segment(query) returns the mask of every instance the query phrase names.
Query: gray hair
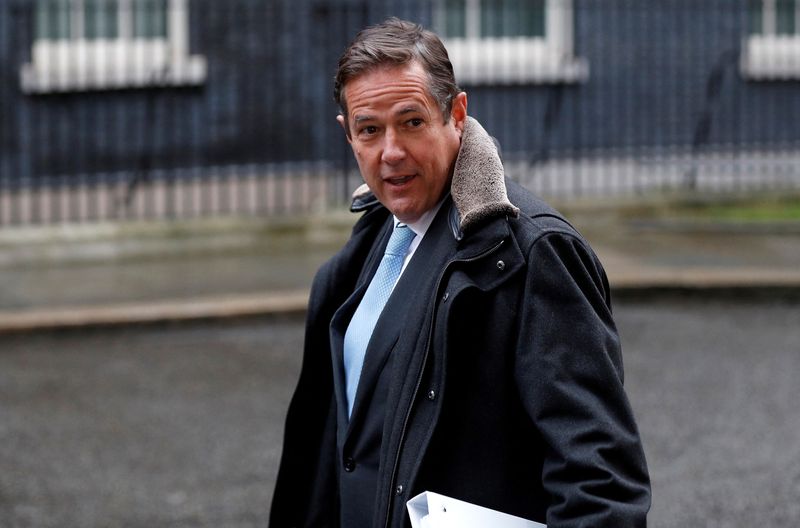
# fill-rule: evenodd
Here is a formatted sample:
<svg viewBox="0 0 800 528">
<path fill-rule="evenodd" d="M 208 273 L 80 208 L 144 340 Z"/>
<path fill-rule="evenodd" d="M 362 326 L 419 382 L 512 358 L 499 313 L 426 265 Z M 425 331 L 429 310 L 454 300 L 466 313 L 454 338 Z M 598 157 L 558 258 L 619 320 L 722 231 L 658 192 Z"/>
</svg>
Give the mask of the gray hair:
<svg viewBox="0 0 800 528">
<path fill-rule="evenodd" d="M 453 99 L 460 91 L 455 81 L 453 69 L 447 51 L 442 42 L 436 34 L 415 23 L 393 17 L 379 24 L 368 27 L 359 32 L 340 58 L 334 82 L 334 98 L 347 122 L 347 103 L 344 92 L 345 85 L 352 79 L 366 72 L 385 65 L 403 65 L 415 61 L 422 65 L 429 77 L 429 91 L 441 110 L 445 123 L 449 120 Z M 349 127 L 345 126 L 346 131 L 349 136 Z"/>
</svg>

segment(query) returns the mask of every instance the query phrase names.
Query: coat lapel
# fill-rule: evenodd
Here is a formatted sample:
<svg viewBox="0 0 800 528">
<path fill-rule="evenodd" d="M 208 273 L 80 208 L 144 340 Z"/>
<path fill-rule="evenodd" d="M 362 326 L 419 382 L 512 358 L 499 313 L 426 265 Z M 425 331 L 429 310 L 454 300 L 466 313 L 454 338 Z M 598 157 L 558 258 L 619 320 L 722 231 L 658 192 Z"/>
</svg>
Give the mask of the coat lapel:
<svg viewBox="0 0 800 528">
<path fill-rule="evenodd" d="M 346 329 L 372 278 L 379 264 L 391 233 L 392 217 L 390 216 L 376 238 L 358 278 L 354 291 L 333 315 L 329 328 L 329 334 L 333 367 L 334 389 L 337 405 L 337 412 L 339 416 L 339 423 L 347 423 L 348 419 L 347 415 L 346 392 L 343 362 L 343 342 Z"/>
<path fill-rule="evenodd" d="M 402 334 L 410 332 L 416 337 L 420 328 L 419 316 L 426 311 L 417 307 L 425 306 L 438 272 L 454 251 L 456 242 L 448 224 L 448 216 L 452 202 L 447 198 L 399 280 L 382 313 L 378 320 L 368 347 L 351 419 L 351 428 L 356 425 L 361 415 L 368 407 L 369 400 L 390 356 L 395 356 L 395 350 L 403 346 L 399 340 Z M 392 366 L 394 372 L 398 367 Z"/>
<path fill-rule="evenodd" d="M 351 418 L 351 424 L 355 423 L 366 408 L 369 399 L 375 389 L 375 386 L 405 323 L 405 315 L 406 308 L 413 299 L 416 293 L 415 288 L 398 283 L 377 322 L 367 349 Z"/>
</svg>

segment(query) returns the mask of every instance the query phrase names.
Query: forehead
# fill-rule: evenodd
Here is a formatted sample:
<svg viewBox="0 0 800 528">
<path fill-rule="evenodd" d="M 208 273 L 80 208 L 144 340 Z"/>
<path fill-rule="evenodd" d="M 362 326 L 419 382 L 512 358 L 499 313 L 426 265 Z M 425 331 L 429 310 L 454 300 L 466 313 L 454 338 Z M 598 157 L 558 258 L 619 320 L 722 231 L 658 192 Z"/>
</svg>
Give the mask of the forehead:
<svg viewBox="0 0 800 528">
<path fill-rule="evenodd" d="M 399 65 L 381 66 L 370 70 L 350 80 L 345 86 L 345 93 L 349 115 L 355 115 L 366 110 L 377 110 L 403 103 L 418 105 L 428 109 L 437 106 L 429 90 L 429 77 L 422 66 L 414 61 L 407 64 Z"/>
</svg>

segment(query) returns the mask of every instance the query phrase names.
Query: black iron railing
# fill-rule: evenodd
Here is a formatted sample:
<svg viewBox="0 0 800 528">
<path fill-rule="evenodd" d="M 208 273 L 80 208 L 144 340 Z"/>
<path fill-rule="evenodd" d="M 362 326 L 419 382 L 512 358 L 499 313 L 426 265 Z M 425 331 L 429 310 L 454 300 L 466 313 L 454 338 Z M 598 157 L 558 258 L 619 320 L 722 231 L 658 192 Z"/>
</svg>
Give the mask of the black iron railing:
<svg viewBox="0 0 800 528">
<path fill-rule="evenodd" d="M 331 81 L 339 53 L 360 27 L 391 15 L 414 19 L 444 36 L 460 83 L 469 95 L 469 109 L 500 142 L 509 175 L 547 197 L 610 196 L 677 191 L 703 193 L 799 188 L 800 184 L 800 2 L 793 0 L 460 0 L 337 0 L 230 0 L 11 0 L 0 3 L 0 226 L 141 218 L 178 218 L 214 215 L 263 215 L 304 213 L 342 204 L 359 180 L 357 169 L 335 118 Z"/>
</svg>

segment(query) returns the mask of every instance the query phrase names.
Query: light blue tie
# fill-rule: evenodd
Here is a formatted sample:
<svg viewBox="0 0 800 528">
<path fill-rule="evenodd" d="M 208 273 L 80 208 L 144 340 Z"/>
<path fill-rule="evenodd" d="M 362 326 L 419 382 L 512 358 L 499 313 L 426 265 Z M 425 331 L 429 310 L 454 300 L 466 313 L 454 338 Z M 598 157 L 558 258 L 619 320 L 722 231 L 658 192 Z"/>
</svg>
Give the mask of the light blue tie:
<svg viewBox="0 0 800 528">
<path fill-rule="evenodd" d="M 373 330 L 400 274 L 405 256 L 416 234 L 404 224 L 397 224 L 388 242 L 385 252 L 377 270 L 351 320 L 344 337 L 344 366 L 348 412 L 348 416 L 351 414 L 366 352 Z"/>
</svg>

